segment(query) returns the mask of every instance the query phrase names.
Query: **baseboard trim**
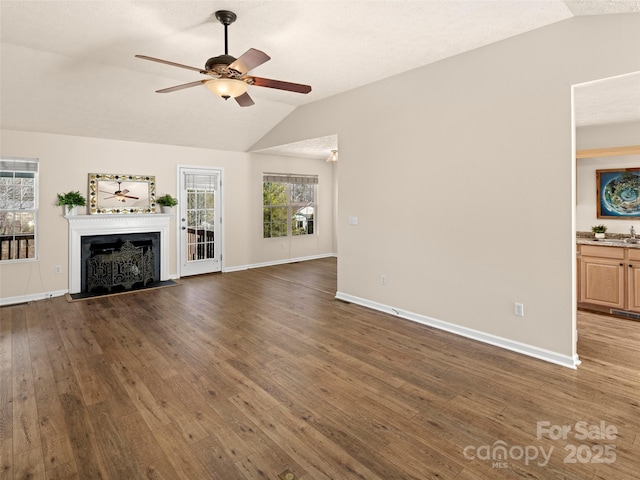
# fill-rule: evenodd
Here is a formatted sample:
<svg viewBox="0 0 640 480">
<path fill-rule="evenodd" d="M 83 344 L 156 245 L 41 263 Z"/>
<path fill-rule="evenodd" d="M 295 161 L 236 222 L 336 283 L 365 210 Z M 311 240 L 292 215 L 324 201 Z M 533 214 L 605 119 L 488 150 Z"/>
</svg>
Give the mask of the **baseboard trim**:
<svg viewBox="0 0 640 480">
<path fill-rule="evenodd" d="M 271 261 L 245 265 L 230 267 L 225 267 L 223 270 L 224 273 L 228 273 L 256 268 L 260 268 L 265 267 L 285 264 L 318 259 L 332 257 L 336 257 L 337 255 L 333 253 L 325 253 L 327 254 L 322 254 L 300 257 L 283 259 Z"/>
<path fill-rule="evenodd" d="M 43 292 L 33 294 L 3 298 L 0 298 L 0 306 L 5 306 L 18 304 L 23 303 L 27 303 L 33 301 L 48 299 L 65 295 L 69 290 L 57 290 L 59 291 Z"/>
<path fill-rule="evenodd" d="M 55 297 L 63 296 L 70 291 L 66 289 L 64 290 L 60 290 L 48 292 L 41 292 L 27 295 L 3 298 L 0 298 L 0 307 L 3 306 L 13 305 L 23 303 L 27 303 L 33 301 L 48 299 Z M 175 280 L 179 278 L 176 274 L 172 275 L 169 275 L 169 279 Z"/>
<path fill-rule="evenodd" d="M 408 320 L 455 334 L 478 341 L 555 364 L 576 370 L 580 362 L 577 354 L 573 357 L 526 344 L 447 322 L 430 317 L 402 310 L 383 304 L 347 294 L 342 292 L 337 292 L 335 298 L 347 302 L 352 303 Z"/>
</svg>

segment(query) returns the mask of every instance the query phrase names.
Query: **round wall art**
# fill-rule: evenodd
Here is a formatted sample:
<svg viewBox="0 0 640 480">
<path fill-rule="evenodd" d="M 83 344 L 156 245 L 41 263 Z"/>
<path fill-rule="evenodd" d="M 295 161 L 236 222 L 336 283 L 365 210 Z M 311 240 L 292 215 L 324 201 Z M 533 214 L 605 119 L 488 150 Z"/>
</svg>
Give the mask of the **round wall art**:
<svg viewBox="0 0 640 480">
<path fill-rule="evenodd" d="M 597 180 L 598 202 L 598 218 L 617 217 L 640 217 L 640 169 L 612 169 L 608 170 L 596 170 Z"/>
</svg>

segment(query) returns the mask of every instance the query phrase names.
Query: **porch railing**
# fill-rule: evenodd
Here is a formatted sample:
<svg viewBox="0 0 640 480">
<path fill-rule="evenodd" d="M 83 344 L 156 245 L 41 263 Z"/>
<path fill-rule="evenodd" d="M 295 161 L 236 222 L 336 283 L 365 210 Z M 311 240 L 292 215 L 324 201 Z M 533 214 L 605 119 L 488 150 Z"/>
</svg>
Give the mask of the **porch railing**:
<svg viewBox="0 0 640 480">
<path fill-rule="evenodd" d="M 35 234 L 24 234 L 22 235 L 0 235 L 0 260 L 9 260 L 18 259 L 35 258 Z"/>
</svg>

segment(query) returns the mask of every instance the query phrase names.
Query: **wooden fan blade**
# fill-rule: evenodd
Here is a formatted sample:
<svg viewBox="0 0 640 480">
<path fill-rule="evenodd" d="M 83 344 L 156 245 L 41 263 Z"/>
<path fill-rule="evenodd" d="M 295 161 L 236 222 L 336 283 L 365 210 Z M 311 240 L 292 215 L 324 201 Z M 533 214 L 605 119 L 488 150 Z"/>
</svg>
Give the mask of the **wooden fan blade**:
<svg viewBox="0 0 640 480">
<path fill-rule="evenodd" d="M 205 83 L 210 80 L 203 79 L 205 80 L 200 80 L 188 83 L 166 88 L 165 89 L 157 90 L 156 93 L 168 93 L 179 90 L 196 86 L 201 85 Z"/>
<path fill-rule="evenodd" d="M 138 197 L 131 196 L 125 195 L 123 196 L 126 198 L 132 199 L 136 199 L 136 200 L 140 198 Z"/>
<path fill-rule="evenodd" d="M 247 92 L 246 94 L 246 92 L 241 95 L 237 97 L 235 97 L 236 102 L 242 107 L 246 107 L 254 105 L 254 102 Z"/>
<path fill-rule="evenodd" d="M 256 86 L 265 87 L 289 91 L 293 92 L 305 94 L 311 92 L 311 86 L 307 85 L 300 84 L 276 80 L 258 77 L 243 77 L 248 78 L 253 80 L 253 85 Z"/>
<path fill-rule="evenodd" d="M 239 72 L 243 75 L 254 68 L 270 60 L 269 56 L 263 52 L 252 48 L 251 48 L 228 66 L 229 68 Z"/>
<path fill-rule="evenodd" d="M 200 73 L 203 72 L 203 69 L 189 66 L 182 64 L 177 63 L 148 56 L 142 55 L 135 55 L 136 58 L 138 58 L 156 62 L 165 64 L 191 70 L 196 71 Z"/>
</svg>

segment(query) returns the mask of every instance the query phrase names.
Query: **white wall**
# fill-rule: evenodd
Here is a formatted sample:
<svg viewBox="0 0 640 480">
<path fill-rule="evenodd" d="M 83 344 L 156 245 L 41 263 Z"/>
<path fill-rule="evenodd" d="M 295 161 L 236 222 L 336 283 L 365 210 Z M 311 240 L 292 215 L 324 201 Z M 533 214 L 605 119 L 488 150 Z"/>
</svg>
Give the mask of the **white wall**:
<svg viewBox="0 0 640 480">
<path fill-rule="evenodd" d="M 631 155 L 597 158 L 587 158 L 577 160 L 577 194 L 576 231 L 591 232 L 591 226 L 603 224 L 607 226 L 607 233 L 613 233 L 628 234 L 631 226 L 635 226 L 636 231 L 640 233 L 640 221 L 625 219 L 597 219 L 596 180 L 596 170 L 618 168 L 640 168 L 640 155 Z M 640 122 L 604 125 L 577 128 L 576 134 L 576 145 L 578 150 L 636 145 L 640 145 Z"/>
<path fill-rule="evenodd" d="M 640 70 L 640 15 L 576 17 L 297 109 L 252 148 L 264 148 L 319 136 L 328 131 L 338 132 L 340 143 L 338 238 L 338 290 L 342 295 L 412 318 L 571 366 L 576 358 L 575 311 L 575 242 L 573 224 L 572 168 L 571 85 Z M 514 316 L 514 302 L 524 303 L 525 317 Z M 349 216 L 359 216 L 359 226 L 346 225 Z M 382 274 L 387 275 L 387 286 L 380 285 Z"/>
<path fill-rule="evenodd" d="M 38 158 L 40 162 L 40 174 L 38 230 L 38 260 L 0 264 L 0 303 L 48 297 L 50 293 L 61 294 L 68 289 L 68 224 L 62 215 L 62 208 L 54 206 L 57 193 L 75 190 L 88 194 L 88 173 L 114 173 L 155 175 L 158 194 L 168 193 L 177 196 L 176 165 L 221 167 L 223 171 L 224 268 L 230 270 L 244 268 L 260 263 L 276 262 L 292 258 L 333 254 L 332 207 L 332 168 L 324 162 L 306 159 L 273 157 L 234 152 L 50 134 L 7 130 L 1 130 L 0 156 Z M 281 171 L 288 173 L 317 173 L 320 177 L 320 237 L 285 240 L 287 248 L 273 248 L 269 241 L 262 238 L 262 171 Z M 171 232 L 169 276 L 177 276 L 177 252 L 175 225 Z M 54 274 L 56 264 L 62 266 L 62 273 Z"/>
<path fill-rule="evenodd" d="M 307 236 L 286 237 L 263 239 L 262 220 L 262 209 L 253 209 L 251 217 L 251 237 L 256 239 L 251 250 L 251 264 L 272 263 L 279 260 L 294 259 L 331 253 L 335 253 L 334 246 L 333 219 L 333 203 L 334 181 L 331 165 L 323 160 L 315 159 L 300 159 L 292 157 L 281 157 L 258 154 L 252 154 L 251 159 L 251 183 L 246 187 L 252 205 L 262 205 L 262 175 L 266 172 L 308 174 L 319 174 L 319 180 L 317 191 L 316 234 Z"/>
</svg>

